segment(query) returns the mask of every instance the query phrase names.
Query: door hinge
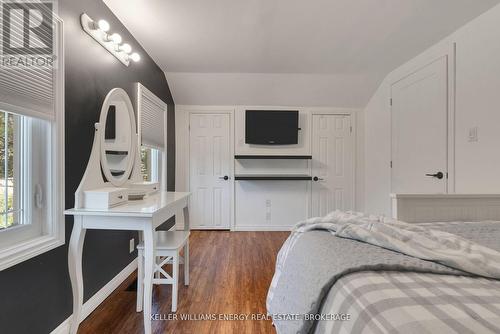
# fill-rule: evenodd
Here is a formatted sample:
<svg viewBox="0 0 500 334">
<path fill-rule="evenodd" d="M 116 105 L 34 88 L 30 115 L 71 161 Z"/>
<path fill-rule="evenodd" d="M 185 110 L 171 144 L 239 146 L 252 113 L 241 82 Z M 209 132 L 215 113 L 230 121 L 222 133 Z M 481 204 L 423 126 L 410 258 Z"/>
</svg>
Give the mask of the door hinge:
<svg viewBox="0 0 500 334">
<path fill-rule="evenodd" d="M 390 162 L 390 168 L 394 167 L 393 166 L 393 162 L 391 160 Z"/>
<path fill-rule="evenodd" d="M 393 104 L 393 101 L 391 97 L 390 99 L 390 106 L 394 105 Z"/>
<path fill-rule="evenodd" d="M 350 127 L 350 133 L 352 133 L 353 129 L 352 124 Z"/>
</svg>

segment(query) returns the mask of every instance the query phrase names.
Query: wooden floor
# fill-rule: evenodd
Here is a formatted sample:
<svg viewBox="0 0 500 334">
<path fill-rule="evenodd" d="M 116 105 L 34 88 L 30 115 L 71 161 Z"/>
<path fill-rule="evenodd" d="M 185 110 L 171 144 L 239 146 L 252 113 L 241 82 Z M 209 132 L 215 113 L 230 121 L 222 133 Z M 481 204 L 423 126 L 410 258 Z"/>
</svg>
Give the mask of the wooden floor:
<svg viewBox="0 0 500 334">
<path fill-rule="evenodd" d="M 276 255 L 289 233 L 285 232 L 237 232 L 215 231 L 193 231 L 190 238 L 190 252 L 191 258 L 190 287 L 179 284 L 179 300 L 177 316 L 201 317 L 201 315 L 238 314 L 249 315 L 266 313 L 265 302 L 268 288 L 274 272 Z M 135 312 L 136 294 L 134 287 L 137 274 L 133 274 L 88 317 L 80 326 L 78 333 L 143 333 L 142 324 L 142 313 Z M 247 321 L 210 321 L 176 320 L 166 321 L 158 320 L 153 322 L 153 333 L 275 333 L 269 320 Z M 154 286 L 153 299 L 153 312 L 164 318 L 171 314 L 171 287 L 168 285 Z M 181 266 L 181 274 L 179 282 L 183 282 L 183 271 Z"/>
</svg>

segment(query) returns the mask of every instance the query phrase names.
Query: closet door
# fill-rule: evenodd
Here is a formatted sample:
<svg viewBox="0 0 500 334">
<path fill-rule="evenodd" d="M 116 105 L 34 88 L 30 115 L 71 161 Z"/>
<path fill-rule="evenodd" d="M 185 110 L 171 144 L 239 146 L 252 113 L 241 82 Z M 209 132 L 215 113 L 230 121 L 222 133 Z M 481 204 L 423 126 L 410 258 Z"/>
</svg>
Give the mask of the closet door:
<svg viewBox="0 0 500 334">
<path fill-rule="evenodd" d="M 354 192 L 353 187 L 354 183 L 353 162 L 353 137 L 351 127 L 351 117 L 348 115 L 313 115 L 312 120 L 313 124 L 312 128 L 313 132 L 312 151 L 312 174 L 313 178 L 312 185 L 312 216 L 322 216 L 337 209 L 344 210 L 352 210 L 354 207 Z"/>
<path fill-rule="evenodd" d="M 448 91 L 447 58 L 442 57 L 393 84 L 391 88 L 392 102 L 391 114 L 392 124 L 392 160 L 391 179 L 392 193 L 445 193 L 447 189 L 447 128 L 448 106 Z"/>
<path fill-rule="evenodd" d="M 190 189 L 192 196 L 190 201 L 191 227 L 201 229 L 230 229 L 230 209 L 231 199 L 230 194 L 232 182 L 230 172 L 231 157 L 230 152 L 230 114 L 190 114 Z"/>
</svg>

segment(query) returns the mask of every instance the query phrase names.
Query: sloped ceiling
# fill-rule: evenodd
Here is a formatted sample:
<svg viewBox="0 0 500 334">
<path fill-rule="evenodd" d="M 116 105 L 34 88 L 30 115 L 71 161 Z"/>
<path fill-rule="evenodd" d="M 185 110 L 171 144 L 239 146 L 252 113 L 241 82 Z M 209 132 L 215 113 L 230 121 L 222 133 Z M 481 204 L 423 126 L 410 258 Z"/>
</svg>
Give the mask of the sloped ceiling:
<svg viewBox="0 0 500 334">
<path fill-rule="evenodd" d="M 107 4 L 166 73 L 176 104 L 199 104 L 228 105 L 232 104 L 364 107 L 382 79 L 387 73 L 448 35 L 466 23 L 500 2 L 499 0 L 282 0 L 103 0 Z"/>
</svg>

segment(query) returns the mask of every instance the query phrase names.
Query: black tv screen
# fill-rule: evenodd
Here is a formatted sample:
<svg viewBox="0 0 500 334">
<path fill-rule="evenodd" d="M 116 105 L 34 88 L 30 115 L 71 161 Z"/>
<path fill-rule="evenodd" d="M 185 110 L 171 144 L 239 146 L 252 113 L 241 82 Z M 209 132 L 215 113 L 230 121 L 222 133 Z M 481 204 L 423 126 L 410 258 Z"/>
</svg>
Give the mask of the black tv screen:
<svg viewBox="0 0 500 334">
<path fill-rule="evenodd" d="M 298 123 L 298 111 L 294 111 L 274 110 L 270 111 L 264 110 L 246 110 L 245 123 L 245 142 L 248 144 L 275 145 L 281 145 L 298 144 L 298 132 L 299 128 Z"/>
</svg>

